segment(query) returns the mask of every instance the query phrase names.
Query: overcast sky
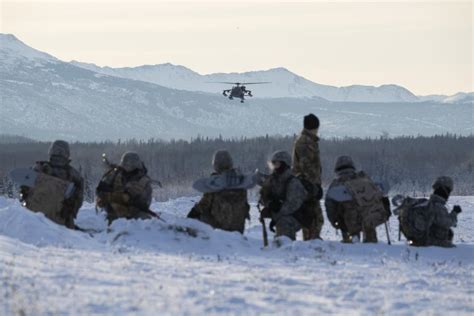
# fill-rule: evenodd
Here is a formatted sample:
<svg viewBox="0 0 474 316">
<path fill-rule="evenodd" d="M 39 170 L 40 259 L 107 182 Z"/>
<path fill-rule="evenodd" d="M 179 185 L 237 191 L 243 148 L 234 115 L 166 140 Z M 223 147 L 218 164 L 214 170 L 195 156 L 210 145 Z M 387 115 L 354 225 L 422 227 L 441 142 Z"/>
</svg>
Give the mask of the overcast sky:
<svg viewBox="0 0 474 316">
<path fill-rule="evenodd" d="M 166 3 L 142 0 L 131 1 L 45 1 L 1 0 L 1 32 L 14 34 L 27 44 L 64 60 L 76 60 L 111 66 L 131 66 L 169 62 L 186 66 L 200 73 L 244 71 L 284 67 L 315 82 L 340 86 L 355 84 L 377 85 L 392 83 L 404 86 L 416 94 L 453 94 L 457 91 L 473 91 L 473 31 L 471 2 L 399 2 L 395 3 L 341 2 L 292 3 L 246 2 L 180 2 Z"/>
</svg>

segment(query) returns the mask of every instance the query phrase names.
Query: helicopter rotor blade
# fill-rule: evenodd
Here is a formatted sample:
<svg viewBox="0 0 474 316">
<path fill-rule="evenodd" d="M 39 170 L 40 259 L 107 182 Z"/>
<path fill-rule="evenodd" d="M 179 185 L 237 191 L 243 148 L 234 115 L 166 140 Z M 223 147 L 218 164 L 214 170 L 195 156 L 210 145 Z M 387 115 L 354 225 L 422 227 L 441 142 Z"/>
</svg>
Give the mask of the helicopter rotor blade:
<svg viewBox="0 0 474 316">
<path fill-rule="evenodd" d="M 268 84 L 272 82 L 205 82 L 208 83 L 212 83 L 216 84 L 216 83 L 220 84 L 224 84 L 241 85 L 246 85 L 263 84 Z"/>
<path fill-rule="evenodd" d="M 220 84 L 233 84 L 231 85 L 237 84 L 241 84 L 237 82 L 207 82 L 205 83 L 217 84 L 215 83 Z"/>
</svg>

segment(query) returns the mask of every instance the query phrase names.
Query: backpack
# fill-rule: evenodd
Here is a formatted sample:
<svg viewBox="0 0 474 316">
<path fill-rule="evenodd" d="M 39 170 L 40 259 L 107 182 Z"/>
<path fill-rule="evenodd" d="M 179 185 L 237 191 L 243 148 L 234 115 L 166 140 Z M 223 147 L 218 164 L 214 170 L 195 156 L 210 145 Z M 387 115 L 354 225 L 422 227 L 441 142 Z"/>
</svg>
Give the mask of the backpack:
<svg viewBox="0 0 474 316">
<path fill-rule="evenodd" d="M 374 228 L 386 222 L 388 218 L 388 215 L 383 202 L 384 194 L 376 184 L 363 172 L 358 172 L 356 177 L 344 182 L 344 184 L 350 192 L 354 200 L 361 217 L 362 227 L 367 228 Z"/>
<path fill-rule="evenodd" d="M 243 189 L 238 189 L 234 190 L 227 190 L 216 193 L 212 193 L 213 195 L 212 205 L 209 214 L 212 219 L 214 228 L 217 228 L 229 231 L 238 231 L 243 233 L 245 226 L 245 220 L 249 218 L 249 205 L 247 201 L 247 192 Z"/>
<path fill-rule="evenodd" d="M 429 200 L 425 198 L 412 198 L 408 197 L 403 201 L 402 205 L 398 208 L 399 216 L 400 229 L 404 236 L 410 241 L 420 244 L 426 241 L 429 228 L 433 220 L 432 215 L 429 209 Z"/>
<path fill-rule="evenodd" d="M 272 191 L 271 187 L 267 183 L 262 185 L 260 192 L 260 203 L 268 203 L 268 206 L 262 210 L 261 216 L 264 218 L 272 218 L 272 212 L 278 212 L 286 198 L 286 193 L 291 180 L 296 179 L 301 182 L 306 191 L 308 192 L 307 197 L 299 209 L 295 211 L 292 215 L 300 224 L 303 228 L 310 228 L 314 220 L 316 220 L 316 215 L 314 211 L 315 207 L 315 203 L 319 203 L 319 201 L 311 197 L 311 193 L 314 187 L 311 182 L 305 180 L 292 174 L 285 182 L 284 187 L 285 187 L 283 196 L 275 196 Z"/>
<path fill-rule="evenodd" d="M 299 222 L 302 227 L 309 229 L 311 228 L 312 224 L 316 219 L 315 209 L 316 205 L 314 204 L 319 203 L 320 196 L 318 199 L 320 193 L 322 196 L 322 192 L 315 192 L 320 190 L 311 183 L 311 182 L 299 176 L 292 176 L 287 182 L 285 192 L 291 180 L 295 178 L 301 182 L 307 193 L 307 197 L 301 206 L 297 211 L 293 213 L 293 217 Z"/>
</svg>

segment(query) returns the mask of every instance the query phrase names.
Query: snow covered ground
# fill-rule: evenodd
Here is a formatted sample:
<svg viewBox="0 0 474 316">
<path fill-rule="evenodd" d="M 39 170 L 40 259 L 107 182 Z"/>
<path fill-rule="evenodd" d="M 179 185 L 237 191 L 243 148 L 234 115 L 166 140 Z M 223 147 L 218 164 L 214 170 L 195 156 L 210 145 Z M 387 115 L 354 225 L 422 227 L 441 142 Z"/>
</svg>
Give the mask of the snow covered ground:
<svg viewBox="0 0 474 316">
<path fill-rule="evenodd" d="M 244 236 L 211 229 L 207 225 L 183 218 L 193 203 L 193 199 L 183 198 L 163 203 L 155 203 L 151 209 L 161 212 L 166 223 L 157 220 L 141 221 L 116 221 L 108 231 L 102 214 L 97 215 L 92 205 L 86 205 L 79 214 L 78 223 L 81 227 L 103 231 L 92 234 L 68 230 L 49 221 L 40 214 L 34 214 L 22 208 L 17 201 L 0 198 L 0 315 L 124 314 L 155 315 L 269 314 L 410 315 L 420 314 L 449 315 L 472 315 L 474 311 L 474 240 L 473 225 L 474 197 L 455 197 L 449 202 L 463 206 L 459 224 L 455 231 L 456 249 L 428 248 L 412 248 L 397 240 L 397 222 L 395 218 L 390 219 L 392 246 L 386 245 L 384 229 L 379 230 L 380 243 L 376 245 L 342 245 L 330 225 L 325 225 L 323 233 L 324 241 L 288 242 L 262 250 L 261 230 L 254 207 L 252 219 Z"/>
</svg>

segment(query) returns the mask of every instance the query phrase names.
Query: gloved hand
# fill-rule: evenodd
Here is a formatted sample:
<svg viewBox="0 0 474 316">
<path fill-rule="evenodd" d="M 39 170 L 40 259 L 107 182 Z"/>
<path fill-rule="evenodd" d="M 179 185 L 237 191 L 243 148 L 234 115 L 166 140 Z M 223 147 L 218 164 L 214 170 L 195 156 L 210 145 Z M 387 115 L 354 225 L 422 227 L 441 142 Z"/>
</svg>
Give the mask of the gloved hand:
<svg viewBox="0 0 474 316">
<path fill-rule="evenodd" d="M 282 204 L 282 203 L 276 200 L 273 200 L 269 203 L 268 208 L 272 214 L 280 213 L 279 212 L 281 208 Z"/>
<path fill-rule="evenodd" d="M 30 188 L 26 186 L 21 186 L 20 189 L 20 202 L 22 202 L 26 201 L 28 194 L 29 194 Z"/>
<path fill-rule="evenodd" d="M 270 209 L 267 207 L 266 207 L 262 209 L 260 213 L 260 217 L 263 218 L 272 218 L 272 215 Z"/>
<path fill-rule="evenodd" d="M 462 208 L 458 205 L 455 205 L 453 208 L 452 212 L 453 212 L 457 215 L 461 213 L 462 212 Z"/>
<path fill-rule="evenodd" d="M 269 224 L 269 228 L 271 232 L 275 233 L 275 228 L 276 222 L 273 220 L 271 220 Z"/>
</svg>

